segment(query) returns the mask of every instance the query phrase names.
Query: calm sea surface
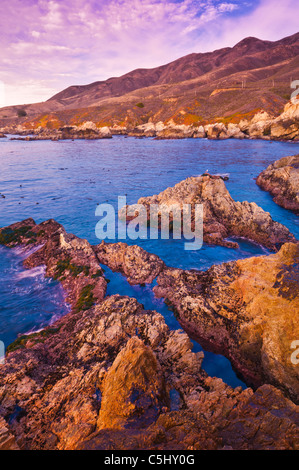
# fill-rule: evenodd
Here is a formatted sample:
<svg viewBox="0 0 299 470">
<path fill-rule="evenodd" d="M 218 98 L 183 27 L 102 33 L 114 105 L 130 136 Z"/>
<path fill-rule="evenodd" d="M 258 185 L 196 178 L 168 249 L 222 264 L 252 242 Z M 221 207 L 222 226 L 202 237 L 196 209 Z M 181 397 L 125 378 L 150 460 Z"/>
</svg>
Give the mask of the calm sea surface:
<svg viewBox="0 0 299 470">
<path fill-rule="evenodd" d="M 112 139 L 89 141 L 82 140 L 54 142 L 50 141 L 28 142 L 0 139 L 0 192 L 5 198 L 0 197 L 0 227 L 31 217 L 38 223 L 52 217 L 63 225 L 66 230 L 95 244 L 99 242 L 95 235 L 95 227 L 99 218 L 95 216 L 97 204 L 110 203 L 117 209 L 118 196 L 126 195 L 128 204 L 137 202 L 140 197 L 156 194 L 190 176 L 199 175 L 206 171 L 215 174 L 227 174 L 230 180 L 225 184 L 234 200 L 254 202 L 270 213 L 273 219 L 285 225 L 299 239 L 299 218 L 275 204 L 269 194 L 259 189 L 255 182 L 257 175 L 273 161 L 285 156 L 299 153 L 299 143 L 285 143 L 254 140 L 236 140 L 214 141 L 203 139 L 196 139 L 156 141 L 152 139 L 127 138 L 120 136 Z M 44 277 L 43 268 L 26 271 L 21 266 L 25 255 L 20 249 L 12 250 L 0 247 L 0 339 L 7 345 L 20 334 L 40 329 L 68 311 L 63 302 L 64 294 L 58 283 Z M 183 240 L 127 240 L 128 243 L 138 244 L 148 251 L 157 254 L 170 266 L 205 270 L 213 264 L 268 253 L 263 247 L 243 240 L 239 241 L 240 249 L 236 250 L 221 247 L 205 246 L 199 251 L 185 251 Z M 179 328 L 179 324 L 162 300 L 155 299 L 150 286 L 130 286 L 124 277 L 105 268 L 106 276 L 110 279 L 107 294 L 119 293 L 136 297 L 147 308 L 162 312 L 170 328 Z M 228 383 L 234 386 L 242 384 L 232 370 L 229 361 L 220 356 L 205 352 L 204 367 L 209 374 L 221 377 Z M 198 352 L 202 348 L 194 341 L 194 350 Z"/>
</svg>

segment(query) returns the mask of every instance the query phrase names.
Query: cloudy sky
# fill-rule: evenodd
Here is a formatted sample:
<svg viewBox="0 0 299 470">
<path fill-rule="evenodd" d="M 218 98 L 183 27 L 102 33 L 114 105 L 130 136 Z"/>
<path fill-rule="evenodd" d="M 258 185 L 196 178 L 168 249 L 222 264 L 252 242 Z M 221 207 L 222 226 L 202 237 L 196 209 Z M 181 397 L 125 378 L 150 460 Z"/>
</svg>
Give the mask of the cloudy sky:
<svg viewBox="0 0 299 470">
<path fill-rule="evenodd" d="M 262 39 L 275 40 L 298 32 L 299 1 L 293 0 L 110 0 L 1 0 L 0 33 L 0 106 L 44 101 L 71 84 L 85 84 L 123 74 L 140 67 L 150 68 L 167 63 L 191 52 L 203 52 L 234 45 L 246 36 L 255 36 Z"/>
</svg>

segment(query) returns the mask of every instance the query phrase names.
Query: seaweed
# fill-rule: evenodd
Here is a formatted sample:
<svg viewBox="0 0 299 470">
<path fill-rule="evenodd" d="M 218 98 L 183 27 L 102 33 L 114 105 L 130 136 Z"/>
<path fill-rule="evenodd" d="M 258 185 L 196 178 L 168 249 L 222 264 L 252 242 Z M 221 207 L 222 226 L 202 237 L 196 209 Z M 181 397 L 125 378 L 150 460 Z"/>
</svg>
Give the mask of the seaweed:
<svg viewBox="0 0 299 470">
<path fill-rule="evenodd" d="M 93 293 L 94 285 L 89 284 L 82 288 L 82 289 L 79 297 L 76 304 L 75 309 L 78 312 L 83 310 L 84 311 L 89 309 L 94 305 L 95 301 Z"/>
</svg>

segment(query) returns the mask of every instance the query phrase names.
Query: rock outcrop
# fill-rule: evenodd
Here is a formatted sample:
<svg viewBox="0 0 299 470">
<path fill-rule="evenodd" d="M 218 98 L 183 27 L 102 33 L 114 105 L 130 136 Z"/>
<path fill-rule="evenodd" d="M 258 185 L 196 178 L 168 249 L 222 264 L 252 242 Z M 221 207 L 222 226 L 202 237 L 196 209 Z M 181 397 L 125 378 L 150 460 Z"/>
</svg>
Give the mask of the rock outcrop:
<svg viewBox="0 0 299 470">
<path fill-rule="evenodd" d="M 19 223 L 13 224 L 8 227 L 0 229 L 0 243 L 9 247 L 22 246 L 29 248 L 35 247 L 34 252 L 29 255 L 24 262 L 25 267 L 30 268 L 42 265 L 46 265 L 46 275 L 56 280 L 60 281 L 67 294 L 67 301 L 74 309 L 86 309 L 90 307 L 97 301 L 103 300 L 106 290 L 106 281 L 103 276 L 103 272 L 92 248 L 88 242 L 66 232 L 62 226 L 52 219 L 37 225 L 33 219 L 27 219 Z"/>
<path fill-rule="evenodd" d="M 299 155 L 284 157 L 270 165 L 263 171 L 259 175 L 256 181 L 257 184 L 263 189 L 270 192 L 277 204 L 285 208 L 293 211 L 299 214 Z"/>
<path fill-rule="evenodd" d="M 298 276 L 299 244 L 289 243 L 283 246 L 277 254 L 246 259 L 213 266 L 205 272 L 187 271 L 171 268 L 164 269 L 157 279 L 157 286 L 153 288 L 156 295 L 163 298 L 174 310 L 183 328 L 199 341 L 205 348 L 227 356 L 235 368 L 248 383 L 256 387 L 264 383 L 274 384 L 280 388 L 294 400 L 299 403 L 299 374 L 298 365 L 291 363 L 291 343 L 299 338 L 299 332 L 297 314 L 299 310 L 299 280 Z"/>
<path fill-rule="evenodd" d="M 78 126 L 64 126 L 57 129 L 53 128 L 49 128 L 39 127 L 34 129 L 30 132 L 27 130 L 17 130 L 11 129 L 10 133 L 14 134 L 16 133 L 21 135 L 23 137 L 11 137 L 11 140 L 36 141 L 37 140 L 64 140 L 68 139 L 72 140 L 79 139 L 86 139 L 91 140 L 112 138 L 112 133 L 108 127 L 98 127 L 92 122 L 86 122 Z"/>
<path fill-rule="evenodd" d="M 272 386 L 261 387 L 255 393 L 250 389 L 230 388 L 219 379 L 211 378 L 201 369 L 202 353 L 191 353 L 191 344 L 186 334 L 180 331 L 169 331 L 161 315 L 152 311 L 146 311 L 133 299 L 116 295 L 108 298 L 88 311 L 67 314 L 55 324 L 55 330 L 48 336 L 37 334 L 38 341 L 8 354 L 5 365 L 0 368 L 0 414 L 10 421 L 11 429 L 21 449 L 132 449 L 136 448 L 161 449 L 222 449 L 228 446 L 233 449 L 292 449 L 298 447 L 298 416 L 295 405 Z M 240 434 L 239 425 L 240 421 L 247 423 Z"/>
<path fill-rule="evenodd" d="M 264 385 L 256 390 L 229 387 L 220 379 L 210 378 L 202 368 L 203 353 L 193 353 L 189 337 L 182 330 L 170 331 L 161 315 L 154 311 L 145 310 L 136 300 L 126 296 L 115 295 L 105 298 L 100 296 L 80 308 L 73 302 L 71 311 L 48 328 L 17 340 L 8 348 L 4 364 L 0 366 L 0 448 L 41 449 L 169 449 L 192 450 L 209 449 L 298 449 L 298 407 L 272 385 Z M 86 277 L 103 285 L 102 270 L 95 272 L 97 247 L 92 247 L 85 241 L 66 233 L 62 226 L 51 220 L 37 226 L 32 219 L 0 230 L 0 241 L 8 246 L 25 245 L 30 248 L 25 266 L 46 264 L 47 273 L 64 283 L 70 298 L 75 300 L 78 284 L 70 279 L 77 276 L 84 285 Z M 272 256 L 271 261 L 275 268 L 280 256 L 284 267 L 276 281 L 282 297 L 296 291 L 291 273 L 292 245 L 282 253 Z M 166 279 L 168 272 L 156 259 L 158 278 Z M 142 254 L 142 266 L 155 261 Z M 60 255 L 64 263 L 57 268 L 57 259 Z M 274 317 L 274 329 L 278 327 Z M 174 289 L 178 284 L 172 280 Z"/>
<path fill-rule="evenodd" d="M 149 253 L 137 245 L 130 246 L 125 243 L 120 242 L 116 243 L 107 243 L 103 241 L 94 248 L 95 252 L 100 263 L 107 265 L 112 271 L 120 272 L 126 276 L 129 283 L 133 285 L 136 284 L 151 284 L 164 267 L 164 263 L 157 255 Z"/>
<path fill-rule="evenodd" d="M 135 429 L 139 427 L 144 427 L 154 422 L 162 411 L 168 409 L 170 400 L 165 386 L 163 374 L 159 363 L 155 355 L 150 347 L 145 345 L 143 341 L 134 335 L 127 343 L 124 349 L 119 353 L 106 376 L 103 385 L 103 396 L 97 426 L 98 430 L 105 429 L 127 429 L 132 425 Z"/>
<path fill-rule="evenodd" d="M 273 120 L 270 124 L 270 129 L 269 133 L 272 138 L 280 140 L 299 140 L 299 101 L 297 102 L 289 101 L 285 106 L 283 113 Z"/>
<path fill-rule="evenodd" d="M 19 450 L 19 448 L 16 442 L 14 435 L 10 432 L 9 427 L 9 426 L 6 422 L 1 416 L 0 419 L 0 450 Z"/>
<path fill-rule="evenodd" d="M 138 203 L 146 208 L 148 222 L 150 218 L 150 206 L 155 204 L 160 206 L 159 214 L 167 212 L 172 205 L 183 208 L 183 204 L 190 204 L 193 209 L 192 222 L 194 231 L 194 210 L 195 204 L 203 204 L 203 239 L 205 243 L 234 247 L 238 246 L 237 242 L 227 240 L 228 237 L 244 237 L 275 251 L 286 242 L 295 240 L 293 236 L 285 226 L 272 220 L 270 215 L 254 203 L 233 201 L 221 177 L 206 174 L 199 177 L 191 177 L 169 188 L 157 195 L 139 198 Z M 120 217 L 125 220 L 128 208 L 134 214 L 134 205 L 125 207 L 120 213 Z"/>
</svg>

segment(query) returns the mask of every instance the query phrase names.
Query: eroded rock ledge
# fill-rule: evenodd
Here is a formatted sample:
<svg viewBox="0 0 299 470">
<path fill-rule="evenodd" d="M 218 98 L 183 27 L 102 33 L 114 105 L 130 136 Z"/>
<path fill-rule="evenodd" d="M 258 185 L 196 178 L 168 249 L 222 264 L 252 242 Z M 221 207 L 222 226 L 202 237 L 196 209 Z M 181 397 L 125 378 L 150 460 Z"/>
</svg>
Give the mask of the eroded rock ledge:
<svg viewBox="0 0 299 470">
<path fill-rule="evenodd" d="M 182 326 L 207 349 L 226 355 L 246 381 L 256 387 L 264 383 L 272 383 L 284 390 L 294 401 L 299 402 L 299 367 L 291 362 L 291 345 L 299 336 L 299 330 L 297 314 L 299 310 L 299 276 L 298 272 L 299 252 L 299 244 L 285 244 L 277 254 L 250 258 L 213 266 L 205 272 L 187 271 L 167 268 L 158 277 L 154 291 L 157 296 L 162 297 L 173 307 Z"/>
<path fill-rule="evenodd" d="M 31 218 L 4 228 L 0 229 L 0 244 L 10 247 L 18 246 L 22 245 L 29 248 L 36 247 L 33 253 L 28 256 L 24 263 L 25 267 L 30 268 L 42 265 L 46 265 L 46 275 L 56 280 L 60 281 L 67 294 L 67 301 L 74 309 L 87 308 L 97 301 L 103 300 L 106 290 L 106 281 L 103 276 L 103 272 L 99 264 L 96 256 L 92 248 L 88 242 L 66 232 L 62 225 L 51 219 L 42 223 L 37 225 Z"/>
<path fill-rule="evenodd" d="M 269 213 L 265 211 L 254 203 L 234 201 L 228 191 L 222 178 L 207 174 L 197 177 L 190 177 L 156 195 L 140 198 L 137 203 L 146 206 L 147 212 L 147 220 L 150 221 L 150 205 L 155 204 L 162 206 L 161 214 L 163 207 L 167 210 L 175 203 L 182 209 L 183 204 L 190 204 L 193 208 L 195 204 L 203 204 L 203 240 L 207 243 L 237 248 L 238 244 L 234 241 L 228 241 L 227 237 L 244 237 L 276 251 L 286 242 L 295 241 L 294 237 L 285 226 L 277 222 L 273 221 Z M 125 207 L 119 215 L 126 219 Z M 134 205 L 126 207 L 134 214 Z"/>
<path fill-rule="evenodd" d="M 264 385 L 256 390 L 229 387 L 219 379 L 208 377 L 201 367 L 203 353 L 192 353 L 192 346 L 187 334 L 180 330 L 170 331 L 159 312 L 145 310 L 135 299 L 117 295 L 104 298 L 103 287 L 105 281 L 96 261 L 94 251 L 87 242 L 66 233 L 54 220 L 37 225 L 30 219 L 0 231 L 0 242 L 9 246 L 24 245 L 37 248 L 27 259 L 25 264 L 32 267 L 45 262 L 48 275 L 55 275 L 65 286 L 72 304 L 72 311 L 41 332 L 31 335 L 21 343 L 17 341 L 7 355 L 5 364 L 0 366 L 0 438 L 0 448 L 43 449 L 227 449 L 298 449 L 298 407 L 273 385 Z M 77 289 L 88 281 L 99 283 L 101 296 L 91 299 L 91 304 L 77 305 Z M 157 277 L 167 275 L 168 269 L 164 268 Z M 59 264 L 58 256 L 63 258 L 63 265 Z M 149 264 L 154 264 L 153 258 L 149 257 Z M 141 263 L 146 264 L 146 257 Z"/>
<path fill-rule="evenodd" d="M 103 241 L 94 248 L 95 252 L 100 263 L 106 265 L 115 272 L 119 272 L 125 275 L 130 284 L 151 284 L 153 281 L 164 268 L 165 264 L 157 255 L 149 253 L 137 245 L 130 246 L 125 243 L 106 243 Z"/>
<path fill-rule="evenodd" d="M 291 362 L 291 345 L 299 336 L 299 330 L 296 313 L 299 309 L 299 277 L 298 273 L 299 247 L 298 243 L 288 243 L 283 245 L 279 252 L 273 255 L 256 257 L 212 266 L 208 271 L 185 270 L 167 267 L 159 262 L 153 267 L 153 273 L 159 272 L 156 285 L 153 289 L 156 296 L 164 298 L 166 303 L 171 306 L 184 329 L 193 337 L 197 338 L 204 348 L 223 355 L 229 358 L 234 367 L 247 383 L 255 387 L 265 383 L 270 383 L 280 388 L 295 401 L 299 403 L 299 371 L 297 366 Z M 153 265 L 153 259 L 146 265 L 146 252 L 135 246 L 127 247 L 130 253 L 131 271 L 142 274 L 135 276 L 134 283 L 142 283 L 144 279 L 141 271 L 148 272 Z M 114 265 L 115 255 L 118 250 L 118 244 L 110 244 L 105 253 L 105 263 L 113 270 L 120 270 Z M 132 265 L 136 259 L 135 270 Z M 125 251 L 125 243 L 121 249 Z"/>
<path fill-rule="evenodd" d="M 270 192 L 277 204 L 285 208 L 293 211 L 299 214 L 299 155 L 284 157 L 270 165 L 263 171 L 261 172 L 256 181 L 259 186 L 263 189 Z"/>
</svg>

